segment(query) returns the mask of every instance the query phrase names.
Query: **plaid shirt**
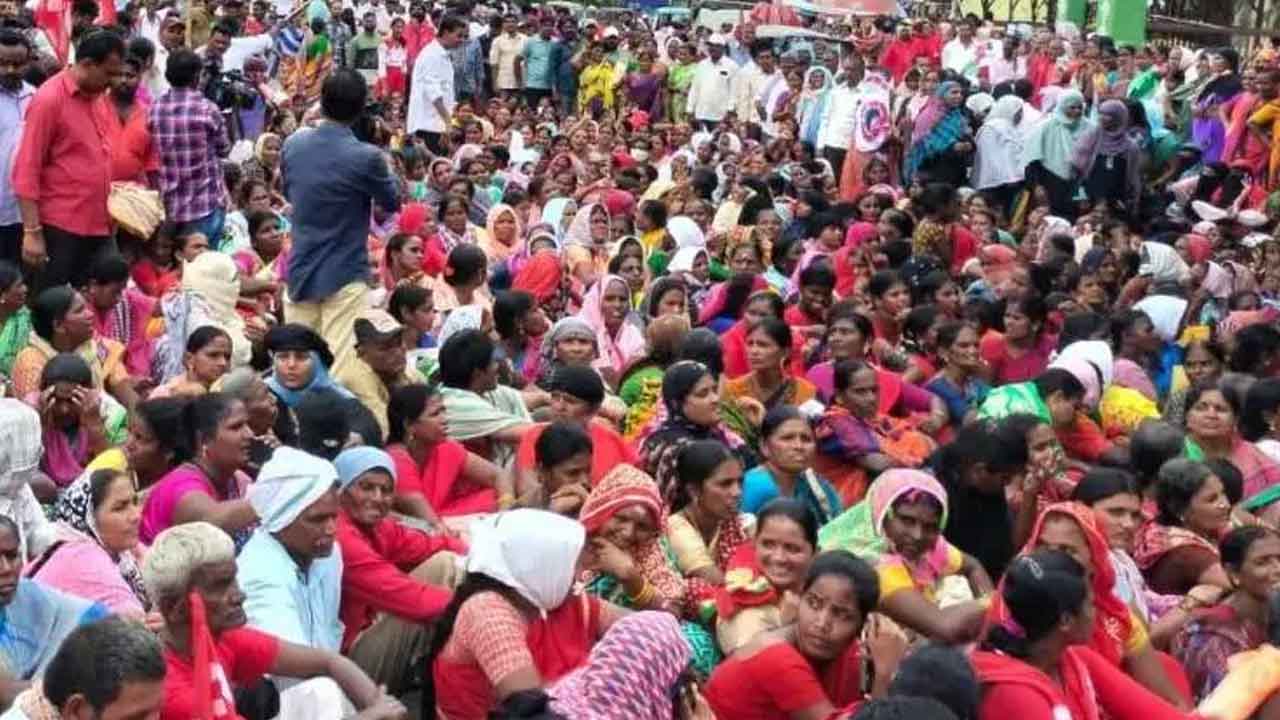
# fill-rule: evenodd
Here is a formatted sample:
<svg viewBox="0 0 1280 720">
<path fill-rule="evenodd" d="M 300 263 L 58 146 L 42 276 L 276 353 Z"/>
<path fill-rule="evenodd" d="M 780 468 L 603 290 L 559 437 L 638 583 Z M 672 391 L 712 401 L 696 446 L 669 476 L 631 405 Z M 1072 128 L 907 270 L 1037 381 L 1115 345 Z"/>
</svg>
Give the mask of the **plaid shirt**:
<svg viewBox="0 0 1280 720">
<path fill-rule="evenodd" d="M 151 105 L 148 115 L 147 127 L 160 159 L 160 188 L 168 218 L 176 222 L 187 222 L 200 219 L 223 207 L 225 195 L 221 158 L 229 152 L 230 144 L 223 118 L 217 107 L 195 89 L 173 88 Z"/>
</svg>

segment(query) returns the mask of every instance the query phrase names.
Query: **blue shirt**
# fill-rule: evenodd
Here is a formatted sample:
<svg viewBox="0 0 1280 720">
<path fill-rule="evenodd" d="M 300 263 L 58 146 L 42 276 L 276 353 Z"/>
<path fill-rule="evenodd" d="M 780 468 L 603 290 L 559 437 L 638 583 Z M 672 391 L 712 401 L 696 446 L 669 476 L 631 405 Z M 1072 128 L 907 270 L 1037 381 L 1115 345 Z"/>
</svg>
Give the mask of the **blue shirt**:
<svg viewBox="0 0 1280 720">
<path fill-rule="evenodd" d="M 350 128 L 326 121 L 318 127 L 295 133 L 286 140 L 282 149 L 282 170 L 285 196 L 293 208 L 293 243 L 288 265 L 288 294 L 293 302 L 323 301 L 349 283 L 365 280 L 369 274 L 367 238 L 373 202 L 389 213 L 399 211 L 399 186 L 381 152 L 374 146 L 357 140 Z"/>
<path fill-rule="evenodd" d="M 550 90 L 553 84 L 557 57 L 561 55 L 559 43 L 553 39 L 545 40 L 540 36 L 535 36 L 525 43 L 523 55 L 524 61 L 523 74 L 525 87 L 531 89 Z"/>
<path fill-rule="evenodd" d="M 826 480 L 817 477 L 810 469 L 796 479 L 794 499 L 804 502 L 815 514 L 821 526 L 832 519 L 842 511 L 841 501 L 838 494 Z M 741 512 L 755 514 L 770 501 L 780 496 L 780 490 L 771 473 L 765 465 L 759 465 L 744 474 L 742 495 L 740 507 Z M 826 501 L 820 502 L 813 489 L 815 483 Z"/>
<path fill-rule="evenodd" d="M 35 88 L 24 82 L 14 94 L 0 88 L 0 226 L 15 225 L 21 222 L 18 203 L 10 179 L 13 156 L 20 140 L 25 110 L 35 92 Z"/>
<path fill-rule="evenodd" d="M 339 652 L 344 626 L 339 618 L 343 564 L 339 547 L 335 542 L 333 552 L 327 557 L 314 559 L 305 574 L 274 535 L 257 528 L 237 557 L 237 579 L 245 595 L 244 609 L 250 626 L 292 643 L 333 652 Z"/>
</svg>

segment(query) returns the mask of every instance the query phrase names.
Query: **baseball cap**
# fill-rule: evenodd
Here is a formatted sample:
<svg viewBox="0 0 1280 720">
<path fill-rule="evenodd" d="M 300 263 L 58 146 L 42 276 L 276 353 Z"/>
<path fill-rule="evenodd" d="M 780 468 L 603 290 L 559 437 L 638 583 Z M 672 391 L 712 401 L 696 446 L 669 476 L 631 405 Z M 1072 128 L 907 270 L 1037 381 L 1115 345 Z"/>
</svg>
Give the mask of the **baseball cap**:
<svg viewBox="0 0 1280 720">
<path fill-rule="evenodd" d="M 385 339 L 389 336 L 398 335 L 404 326 L 385 310 L 377 309 L 367 309 L 354 322 L 354 332 L 357 344 Z"/>
</svg>

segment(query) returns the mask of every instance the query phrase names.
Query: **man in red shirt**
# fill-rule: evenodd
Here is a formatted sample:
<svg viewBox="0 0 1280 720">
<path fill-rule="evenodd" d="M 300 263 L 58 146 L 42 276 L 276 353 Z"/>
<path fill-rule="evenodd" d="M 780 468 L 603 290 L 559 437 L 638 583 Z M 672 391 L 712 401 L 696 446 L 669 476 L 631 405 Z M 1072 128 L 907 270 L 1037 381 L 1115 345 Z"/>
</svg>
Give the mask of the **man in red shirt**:
<svg viewBox="0 0 1280 720">
<path fill-rule="evenodd" d="M 150 598 L 165 622 L 161 631 L 166 669 L 161 720 L 187 720 L 198 717 L 216 720 L 243 720 L 237 712 L 233 691 L 255 688 L 267 674 L 283 678 L 325 678 L 333 682 L 297 684 L 280 693 L 281 716 L 344 717 L 343 707 L 348 701 L 360 710 L 361 720 L 407 720 L 407 711 L 397 700 L 384 694 L 355 663 L 340 655 L 284 641 L 246 626 L 245 597 L 236 579 L 237 569 L 233 540 L 221 529 L 203 521 L 173 526 L 156 536 L 142 569 Z"/>
<path fill-rule="evenodd" d="M 12 163 L 12 186 L 18 199 L 23 226 L 22 261 L 39 270 L 32 291 L 68 283 L 82 287 L 91 259 L 104 251 L 114 251 L 107 205 L 112 170 L 111 131 L 117 121 L 105 92 L 117 82 L 123 73 L 124 42 L 117 33 L 107 30 L 92 30 L 82 37 L 76 47 L 76 63 L 52 77 L 38 89 L 27 110 L 23 135 Z"/>
<path fill-rule="evenodd" d="M 407 67 L 412 68 L 419 52 L 435 38 L 436 30 L 428 16 L 425 5 L 420 2 L 414 2 L 410 10 L 410 19 L 406 24 L 402 34 L 406 45 L 407 61 Z"/>
</svg>

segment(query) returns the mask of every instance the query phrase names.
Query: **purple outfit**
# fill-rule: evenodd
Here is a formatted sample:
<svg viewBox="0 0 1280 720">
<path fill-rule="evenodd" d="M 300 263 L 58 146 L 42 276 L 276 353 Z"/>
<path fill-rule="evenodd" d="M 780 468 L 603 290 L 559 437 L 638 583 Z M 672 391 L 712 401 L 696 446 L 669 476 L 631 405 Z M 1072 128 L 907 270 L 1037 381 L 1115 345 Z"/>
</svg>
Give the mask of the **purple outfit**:
<svg viewBox="0 0 1280 720">
<path fill-rule="evenodd" d="M 149 107 L 147 126 L 160 160 L 160 187 L 168 219 L 179 223 L 199 220 L 223 208 L 225 192 L 220 158 L 230 151 L 230 143 L 222 116 L 215 105 L 194 89 L 173 88 Z"/>
</svg>

